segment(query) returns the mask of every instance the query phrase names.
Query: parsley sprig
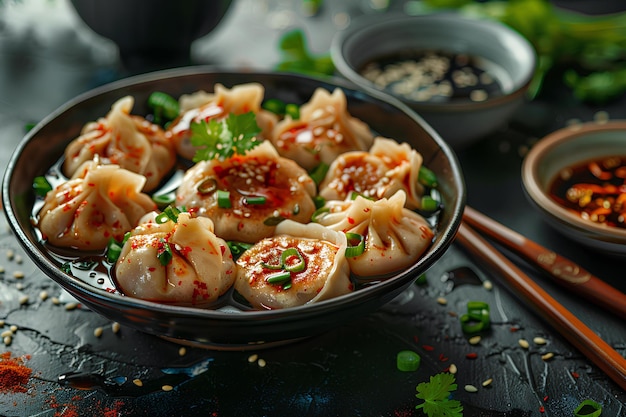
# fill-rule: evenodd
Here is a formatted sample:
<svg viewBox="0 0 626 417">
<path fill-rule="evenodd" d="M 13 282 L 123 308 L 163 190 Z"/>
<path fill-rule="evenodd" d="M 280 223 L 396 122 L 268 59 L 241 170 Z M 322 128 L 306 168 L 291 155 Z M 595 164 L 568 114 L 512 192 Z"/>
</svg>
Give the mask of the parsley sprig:
<svg viewBox="0 0 626 417">
<path fill-rule="evenodd" d="M 416 397 L 425 401 L 423 403 L 416 406 L 416 409 L 421 409 L 428 417 L 462 417 L 463 407 L 458 400 L 450 399 L 451 392 L 456 390 L 457 386 L 454 375 L 449 373 L 439 373 L 430 377 L 430 381 L 418 384 L 416 388 L 417 392 Z"/>
<path fill-rule="evenodd" d="M 262 131 L 257 124 L 255 115 L 252 111 L 239 115 L 231 114 L 227 117 L 219 120 L 215 119 L 205 120 L 191 124 L 191 144 L 198 148 L 193 158 L 193 162 L 198 162 L 204 160 L 218 159 L 223 160 L 231 157 L 235 154 L 244 154 L 262 142 L 256 136 Z"/>
</svg>

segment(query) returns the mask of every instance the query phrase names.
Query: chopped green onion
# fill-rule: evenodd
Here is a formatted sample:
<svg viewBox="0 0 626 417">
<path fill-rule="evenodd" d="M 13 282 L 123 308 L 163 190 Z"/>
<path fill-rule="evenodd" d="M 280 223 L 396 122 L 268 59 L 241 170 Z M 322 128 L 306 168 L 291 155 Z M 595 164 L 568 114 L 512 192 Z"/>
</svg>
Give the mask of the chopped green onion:
<svg viewBox="0 0 626 417">
<path fill-rule="evenodd" d="M 285 219 L 283 216 L 273 216 L 265 219 L 263 223 L 267 226 L 275 226 L 277 225 Z"/>
<path fill-rule="evenodd" d="M 232 207 L 230 199 L 230 192 L 228 191 L 221 190 L 217 190 L 217 197 L 218 207 L 223 208 L 230 208 Z"/>
<path fill-rule="evenodd" d="M 289 282 L 285 282 L 282 286 L 282 289 L 285 290 L 287 290 L 291 288 L 292 287 L 292 283 L 291 281 L 287 281 Z"/>
<path fill-rule="evenodd" d="M 298 120 L 300 117 L 300 108 L 298 105 L 294 104 L 287 104 L 285 108 L 285 114 L 289 116 L 294 120 Z"/>
<path fill-rule="evenodd" d="M 323 162 L 319 164 L 310 172 L 310 174 L 309 175 L 318 186 L 324 179 L 329 169 L 329 165 Z"/>
<path fill-rule="evenodd" d="M 439 207 L 439 202 L 435 199 L 430 196 L 423 196 L 421 200 L 421 208 L 422 210 L 431 212 L 432 211 L 436 211 Z"/>
<path fill-rule="evenodd" d="M 319 208 L 312 214 L 311 219 L 312 222 L 318 222 L 320 218 L 324 216 L 325 214 L 330 212 L 330 208 L 324 206 Z"/>
<path fill-rule="evenodd" d="M 173 257 L 173 253 L 169 243 L 165 241 L 162 237 L 159 241 L 159 246 L 157 252 L 157 257 L 162 265 L 165 266 L 169 264 Z"/>
<path fill-rule="evenodd" d="M 585 399 L 579 404 L 574 411 L 574 417 L 597 417 L 601 415 L 602 411 L 602 406 L 596 402 L 589 399 Z"/>
<path fill-rule="evenodd" d="M 265 262 L 261 262 L 261 266 L 266 269 L 275 270 L 283 270 L 283 266 L 282 262 L 279 264 L 270 264 Z"/>
<path fill-rule="evenodd" d="M 422 165 L 418 172 L 418 182 L 421 184 L 431 188 L 436 188 L 438 184 L 437 177 L 435 173 L 431 170 Z"/>
<path fill-rule="evenodd" d="M 45 197 L 48 192 L 52 190 L 52 186 L 51 185 L 44 176 L 38 176 L 34 178 L 33 183 L 33 189 L 36 195 L 43 197 Z"/>
<path fill-rule="evenodd" d="M 262 108 L 271 112 L 278 115 L 282 115 L 285 114 L 286 104 L 286 103 L 279 99 L 268 99 L 262 103 Z"/>
<path fill-rule="evenodd" d="M 227 244 L 231 252 L 231 253 L 235 259 L 241 256 L 241 254 L 253 246 L 253 245 L 249 243 L 232 241 L 227 241 Z"/>
<path fill-rule="evenodd" d="M 25 124 L 24 129 L 25 132 L 28 132 L 33 129 L 36 125 L 36 123 L 32 122 L 30 122 Z"/>
<path fill-rule="evenodd" d="M 148 97 L 148 107 L 153 110 L 155 123 L 159 124 L 163 124 L 168 121 L 174 120 L 180 114 L 180 109 L 178 101 L 171 96 L 163 92 L 155 91 Z"/>
<path fill-rule="evenodd" d="M 165 207 L 175 202 L 175 194 L 173 193 L 166 193 L 168 194 L 153 195 L 152 200 L 160 207 Z"/>
<path fill-rule="evenodd" d="M 70 262 L 66 262 L 61 265 L 61 270 L 65 273 L 71 275 L 72 273 L 71 263 Z"/>
<path fill-rule="evenodd" d="M 352 200 L 356 200 L 357 197 L 361 197 L 368 200 L 372 201 L 376 200 L 374 198 L 366 196 L 362 194 L 355 191 L 351 191 L 349 195 L 349 199 Z"/>
<path fill-rule="evenodd" d="M 261 205 L 266 203 L 267 199 L 265 196 L 247 196 L 249 197 L 245 197 L 244 202 L 245 200 L 245 204 L 256 205 Z"/>
<path fill-rule="evenodd" d="M 349 233 L 351 232 L 345 234 L 348 241 L 348 245 L 345 252 L 345 256 L 349 258 L 351 257 L 355 257 L 360 255 L 364 252 L 365 248 L 365 237 L 357 233 Z"/>
<path fill-rule="evenodd" d="M 421 362 L 421 358 L 419 354 L 413 351 L 409 350 L 404 350 L 399 352 L 398 352 L 396 360 L 397 364 L 397 369 L 401 371 L 408 372 L 412 372 L 417 370 L 420 366 Z"/>
<path fill-rule="evenodd" d="M 210 195 L 214 193 L 217 189 L 217 182 L 214 177 L 213 179 L 212 177 L 204 180 L 196 187 L 197 191 L 202 195 Z"/>
<path fill-rule="evenodd" d="M 320 209 L 321 208 L 325 205 L 326 201 L 327 200 L 323 197 L 319 196 L 315 196 L 313 199 L 316 209 Z"/>
<path fill-rule="evenodd" d="M 427 283 L 427 275 L 424 273 L 423 273 L 415 280 L 415 284 L 418 285 L 422 285 Z"/>
<path fill-rule="evenodd" d="M 476 333 L 488 329 L 490 326 L 490 309 L 487 303 L 480 301 L 469 301 L 467 305 L 467 313 L 462 315 L 460 318 L 461 323 L 461 327 L 464 333 L 469 334 Z"/>
<path fill-rule="evenodd" d="M 118 259 L 120 255 L 122 250 L 123 244 L 117 241 L 113 238 L 111 238 L 108 243 L 106 250 L 106 258 L 109 263 L 115 263 Z"/>
<path fill-rule="evenodd" d="M 286 282 L 290 280 L 291 278 L 291 273 L 287 271 L 281 271 L 267 276 L 266 281 L 271 284 L 281 284 Z"/>
<path fill-rule="evenodd" d="M 156 216 L 155 220 L 157 224 L 162 224 L 168 221 L 172 221 L 176 223 L 178 219 L 178 215 L 185 210 L 180 210 L 180 209 L 170 205 L 163 210 L 163 212 Z"/>
<path fill-rule="evenodd" d="M 289 272 L 300 272 L 304 271 L 306 267 L 306 263 L 301 253 L 297 249 L 292 247 L 285 250 L 281 255 L 281 262 L 285 270 Z M 293 264 L 287 261 L 293 257 L 297 258 L 298 262 Z"/>
</svg>

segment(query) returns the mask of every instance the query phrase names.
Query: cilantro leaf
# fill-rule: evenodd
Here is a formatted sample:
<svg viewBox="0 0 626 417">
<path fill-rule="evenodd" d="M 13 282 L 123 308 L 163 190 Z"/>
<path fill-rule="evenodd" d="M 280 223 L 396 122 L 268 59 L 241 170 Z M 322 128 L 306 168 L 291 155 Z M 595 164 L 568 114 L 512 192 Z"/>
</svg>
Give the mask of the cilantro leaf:
<svg viewBox="0 0 626 417">
<path fill-rule="evenodd" d="M 454 375 L 449 373 L 440 373 L 430 377 L 430 381 L 418 384 L 416 388 L 417 392 L 416 397 L 425 401 L 415 407 L 418 409 L 422 409 L 424 413 L 430 417 L 462 417 L 463 406 L 458 400 L 450 399 L 450 393 L 457 389 Z"/>
<path fill-rule="evenodd" d="M 257 124 L 255 115 L 252 111 L 241 115 L 230 114 L 227 118 L 219 120 L 213 119 L 208 121 L 203 120 L 197 123 L 191 123 L 190 127 L 191 131 L 191 144 L 197 148 L 196 153 L 193 158 L 193 162 L 198 162 L 204 160 L 211 160 L 217 158 L 223 160 L 233 156 L 235 154 L 244 154 L 259 144 L 261 140 L 257 140 L 256 135 L 262 131 Z"/>
</svg>

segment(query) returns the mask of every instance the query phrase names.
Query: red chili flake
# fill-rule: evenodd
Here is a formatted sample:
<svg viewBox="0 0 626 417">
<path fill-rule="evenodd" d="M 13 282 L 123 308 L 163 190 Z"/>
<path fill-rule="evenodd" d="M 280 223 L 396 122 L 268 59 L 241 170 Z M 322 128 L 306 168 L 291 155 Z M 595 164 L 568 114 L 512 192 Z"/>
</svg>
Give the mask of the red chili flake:
<svg viewBox="0 0 626 417">
<path fill-rule="evenodd" d="M 545 408 L 544 406 L 540 406 L 539 408 L 539 412 L 541 413 L 545 413 Z"/>
<path fill-rule="evenodd" d="M 444 362 L 448 361 L 449 359 L 448 357 L 444 356 L 443 352 L 442 354 L 441 352 L 439 355 L 439 361 Z"/>
<path fill-rule="evenodd" d="M 430 345 L 424 345 L 422 346 L 424 350 L 429 351 L 433 351 L 434 349 L 434 347 Z"/>
<path fill-rule="evenodd" d="M 571 375 L 572 377 L 576 379 L 578 379 L 580 375 L 577 372 L 573 371 L 572 370 Z"/>
<path fill-rule="evenodd" d="M 518 326 L 512 326 L 509 328 L 510 332 L 514 332 L 513 333 L 518 331 L 519 329 L 520 331 L 520 327 Z"/>
<path fill-rule="evenodd" d="M 547 394 L 545 397 L 544 395 L 543 401 L 546 402 L 547 402 L 549 398 Z"/>
<path fill-rule="evenodd" d="M 474 352 L 469 352 L 471 353 L 466 354 L 466 358 L 469 359 L 476 359 L 478 356 L 478 354 Z"/>
<path fill-rule="evenodd" d="M 350 217 L 347 217 L 347 220 L 349 224 L 354 224 L 355 222 L 354 218 Z"/>
</svg>

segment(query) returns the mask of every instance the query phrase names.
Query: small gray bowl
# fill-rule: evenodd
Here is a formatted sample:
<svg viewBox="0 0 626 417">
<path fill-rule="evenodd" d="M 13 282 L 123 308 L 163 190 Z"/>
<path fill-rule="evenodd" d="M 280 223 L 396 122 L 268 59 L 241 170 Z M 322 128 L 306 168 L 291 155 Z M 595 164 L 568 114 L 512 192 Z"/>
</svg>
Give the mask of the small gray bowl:
<svg viewBox="0 0 626 417">
<path fill-rule="evenodd" d="M 457 54 L 462 53 L 485 59 L 500 68 L 499 74 L 494 74 L 501 84 L 503 94 L 489 98 L 484 101 L 454 100 L 443 102 L 409 100 L 398 95 L 394 95 L 425 119 L 453 148 L 459 149 L 505 126 L 515 111 L 525 101 L 525 95 L 534 73 L 536 60 L 535 51 L 528 41 L 509 27 L 494 21 L 469 18 L 454 12 L 447 12 L 415 16 L 391 15 L 375 19 L 370 16 L 355 20 L 352 25 L 334 37 L 331 47 L 331 56 L 338 72 L 361 89 L 374 96 L 388 94 L 360 74 L 359 69 L 367 62 L 405 50 L 438 50 Z"/>
<path fill-rule="evenodd" d="M 551 184 L 562 170 L 586 162 L 609 156 L 626 156 L 626 121 L 612 121 L 605 123 L 597 123 L 593 122 L 575 125 L 558 130 L 546 136 L 533 146 L 523 161 L 522 170 L 522 182 L 528 198 L 550 225 L 562 234 L 583 245 L 603 253 L 617 257 L 626 257 L 626 229 L 585 220 L 575 213 L 566 209 L 551 198 L 548 191 Z"/>
</svg>

